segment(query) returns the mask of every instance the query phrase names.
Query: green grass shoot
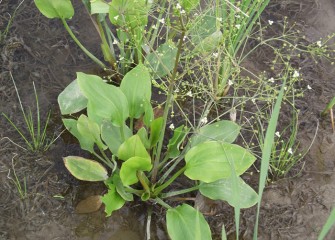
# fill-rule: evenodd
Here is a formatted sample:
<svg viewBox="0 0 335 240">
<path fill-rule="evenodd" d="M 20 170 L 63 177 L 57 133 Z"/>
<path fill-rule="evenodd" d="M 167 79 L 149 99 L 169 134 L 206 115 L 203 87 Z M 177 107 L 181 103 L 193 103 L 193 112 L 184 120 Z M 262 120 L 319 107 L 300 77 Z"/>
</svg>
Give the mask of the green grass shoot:
<svg viewBox="0 0 335 240">
<path fill-rule="evenodd" d="M 257 212 L 253 240 L 257 240 L 258 232 L 258 228 L 259 218 L 261 203 L 262 196 L 265 186 L 267 179 L 270 160 L 272 150 L 272 146 L 274 142 L 274 138 L 277 124 L 280 110 L 281 104 L 283 98 L 286 82 L 288 76 L 287 72 L 283 79 L 284 80 L 276 102 L 269 123 L 264 141 L 264 145 L 262 148 L 262 153 L 261 166 L 259 182 L 259 192 L 258 190 L 259 199 L 257 207 Z"/>
<path fill-rule="evenodd" d="M 333 208 L 327 220 L 320 233 L 318 237 L 318 240 L 323 240 L 326 236 L 327 234 L 334 225 L 335 223 L 335 208 Z"/>
<path fill-rule="evenodd" d="M 33 83 L 34 92 L 35 96 L 36 108 L 36 122 L 35 122 L 31 109 L 27 111 L 24 109 L 18 90 L 11 72 L 10 73 L 11 79 L 12 79 L 19 102 L 21 111 L 25 122 L 28 133 L 28 135 L 24 133 L 24 131 L 17 126 L 4 112 L 2 114 L 19 134 L 26 144 L 28 149 L 33 152 L 46 151 L 50 146 L 56 139 L 53 139 L 50 141 L 47 140 L 47 129 L 50 119 L 51 111 L 48 112 L 46 120 L 43 129 L 42 127 L 40 113 L 40 108 L 39 101 L 37 93 L 34 82 Z"/>
</svg>

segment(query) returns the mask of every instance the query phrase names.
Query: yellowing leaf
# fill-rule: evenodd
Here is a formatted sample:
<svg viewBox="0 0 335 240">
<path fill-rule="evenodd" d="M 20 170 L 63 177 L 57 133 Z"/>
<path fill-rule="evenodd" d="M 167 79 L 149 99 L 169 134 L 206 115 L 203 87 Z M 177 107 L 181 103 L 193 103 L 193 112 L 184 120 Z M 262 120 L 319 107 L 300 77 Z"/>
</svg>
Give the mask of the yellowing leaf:
<svg viewBox="0 0 335 240">
<path fill-rule="evenodd" d="M 89 181 L 103 181 L 107 179 L 108 177 L 108 173 L 107 171 L 100 163 L 93 160 L 87 159 L 81 157 L 73 156 L 69 156 L 64 158 L 63 158 L 65 166 L 70 172 L 73 176 L 80 180 Z"/>
</svg>

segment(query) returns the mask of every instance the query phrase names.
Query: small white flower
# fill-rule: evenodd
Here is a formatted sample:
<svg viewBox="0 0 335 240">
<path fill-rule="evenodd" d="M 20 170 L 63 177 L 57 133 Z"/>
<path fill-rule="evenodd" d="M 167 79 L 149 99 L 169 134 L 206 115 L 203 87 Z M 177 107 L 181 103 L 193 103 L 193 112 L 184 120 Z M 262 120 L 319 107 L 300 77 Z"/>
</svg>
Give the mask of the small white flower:
<svg viewBox="0 0 335 240">
<path fill-rule="evenodd" d="M 221 18 L 217 18 L 218 21 L 221 22 L 224 20 Z"/>
<path fill-rule="evenodd" d="M 251 100 L 253 104 L 256 104 L 256 100 L 257 99 L 253 98 Z"/>
<path fill-rule="evenodd" d="M 208 120 L 207 117 L 202 118 L 200 119 L 200 123 L 205 124 L 209 121 Z"/>
<path fill-rule="evenodd" d="M 309 85 L 307 85 L 307 89 L 310 90 L 312 90 L 312 87 Z"/>
<path fill-rule="evenodd" d="M 115 38 L 113 42 L 114 45 L 118 44 L 118 42 Z"/>
<path fill-rule="evenodd" d="M 183 40 L 184 42 L 187 38 L 186 34 L 183 38 Z"/>
<path fill-rule="evenodd" d="M 228 80 L 228 84 L 229 86 L 233 85 L 233 81 L 232 80 Z"/>
<path fill-rule="evenodd" d="M 176 9 L 181 9 L 181 6 L 178 2 L 176 5 Z"/>
<path fill-rule="evenodd" d="M 268 20 L 269 25 L 273 25 L 274 21 L 270 20 Z"/>
<path fill-rule="evenodd" d="M 316 43 L 318 47 L 322 47 L 322 42 L 321 41 L 317 41 Z"/>
<path fill-rule="evenodd" d="M 235 14 L 235 18 L 241 18 L 241 16 L 237 14 L 236 16 Z"/>
<path fill-rule="evenodd" d="M 180 14 L 185 14 L 186 13 L 185 10 L 181 9 L 183 10 L 180 10 Z"/>
<path fill-rule="evenodd" d="M 299 72 L 295 70 L 293 74 L 293 77 L 296 78 L 300 76 Z"/>
<path fill-rule="evenodd" d="M 170 124 L 169 128 L 172 130 L 176 129 L 175 128 L 173 123 L 171 124 Z"/>
<path fill-rule="evenodd" d="M 165 19 L 163 18 L 162 18 L 158 20 L 160 21 L 159 22 L 163 24 L 165 23 Z"/>
<path fill-rule="evenodd" d="M 241 25 L 240 24 L 236 24 L 235 27 L 238 29 L 240 29 Z"/>
<path fill-rule="evenodd" d="M 118 20 L 119 16 L 120 15 L 118 15 L 113 18 L 116 20 Z"/>
<path fill-rule="evenodd" d="M 175 93 L 179 93 L 179 89 L 177 89 L 179 88 L 175 89 L 174 93 L 175 91 Z"/>
<path fill-rule="evenodd" d="M 213 55 L 216 59 L 218 57 L 219 53 L 215 52 L 214 54 L 213 52 Z"/>
<path fill-rule="evenodd" d="M 284 88 L 285 92 L 287 90 L 287 86 L 285 86 Z"/>
<path fill-rule="evenodd" d="M 155 30 L 156 28 L 157 30 L 157 25 L 152 25 L 151 28 Z"/>
<path fill-rule="evenodd" d="M 268 81 L 272 83 L 274 83 L 274 78 L 272 76 Z"/>
<path fill-rule="evenodd" d="M 287 152 L 292 155 L 293 153 L 292 148 L 289 148 Z"/>
<path fill-rule="evenodd" d="M 188 95 L 186 96 L 193 97 L 193 95 L 191 91 L 189 91 L 185 94 Z"/>
<path fill-rule="evenodd" d="M 277 137 L 280 137 L 280 134 L 278 130 L 275 134 Z"/>
</svg>

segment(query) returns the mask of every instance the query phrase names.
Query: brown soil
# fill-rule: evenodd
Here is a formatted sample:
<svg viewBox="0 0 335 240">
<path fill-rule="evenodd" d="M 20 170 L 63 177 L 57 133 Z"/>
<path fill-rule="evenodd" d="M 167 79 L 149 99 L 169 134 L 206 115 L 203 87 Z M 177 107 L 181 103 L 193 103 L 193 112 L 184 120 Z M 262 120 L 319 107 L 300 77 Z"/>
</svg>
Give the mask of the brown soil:
<svg viewBox="0 0 335 240">
<path fill-rule="evenodd" d="M 76 214 L 74 208 L 78 202 L 88 196 L 102 194 L 104 190 L 99 184 L 80 183 L 69 175 L 63 166 L 62 157 L 69 155 L 86 155 L 75 143 L 71 143 L 59 138 L 45 154 L 29 154 L 8 140 L 24 146 L 24 142 L 2 116 L 0 122 L 0 239 L 106 239 L 110 240 L 123 239 L 144 239 L 146 216 L 145 205 L 133 203 L 114 213 L 112 217 L 105 219 L 103 210 L 90 214 Z M 306 83 L 312 87 L 298 103 L 297 107 L 301 110 L 298 139 L 302 149 L 307 149 L 313 140 L 316 130 L 317 134 L 311 149 L 304 159 L 304 165 L 298 176 L 283 179 L 269 185 L 264 194 L 260 220 L 259 239 L 316 239 L 321 228 L 335 203 L 335 177 L 334 173 L 335 161 L 335 138 L 328 118 L 320 118 L 320 113 L 329 100 L 335 95 L 335 68 L 329 64 L 321 62 L 316 65 L 310 61 L 298 63 Z M 10 70 L 19 89 L 23 105 L 34 107 L 34 95 L 32 83 L 34 80 L 40 99 L 43 118 L 50 108 L 53 116 L 49 132 L 50 136 L 59 134 L 62 128 L 56 99 L 58 95 L 75 77 L 75 73 L 79 71 L 88 73 L 97 72 L 98 68 L 83 54 L 69 37 L 59 21 L 47 19 L 38 13 L 33 1 L 25 1 L 18 12 L 5 41 L 0 44 L 0 111 L 10 116 L 19 127 L 24 125 L 16 95 L 9 73 Z M 302 29 L 308 41 L 315 41 L 322 37 L 335 32 L 335 0 L 295 0 L 273 1 L 265 12 L 273 21 L 282 19 L 284 13 Z M 76 15 L 69 23 L 83 43 L 94 53 L 99 56 L 99 48 L 98 39 L 88 17 Z M 230 207 L 224 206 L 215 216 L 207 217 L 213 230 L 220 229 L 223 221 L 232 239 L 234 230 L 233 211 Z M 241 212 L 241 238 L 251 240 L 255 218 L 255 208 Z M 20 1 L 0 1 L 0 31 L 6 27 L 9 15 Z M 163 225 L 165 219 L 158 214 L 153 216 L 157 224 L 153 226 L 153 239 L 167 239 Z M 27 196 L 22 201 L 13 181 L 13 167 L 22 185 L 25 178 L 27 183 Z M 80 1 L 74 1 L 76 12 L 82 9 Z M 335 239 L 335 230 L 328 235 L 328 239 Z M 219 240 L 219 231 L 215 236 Z"/>
</svg>

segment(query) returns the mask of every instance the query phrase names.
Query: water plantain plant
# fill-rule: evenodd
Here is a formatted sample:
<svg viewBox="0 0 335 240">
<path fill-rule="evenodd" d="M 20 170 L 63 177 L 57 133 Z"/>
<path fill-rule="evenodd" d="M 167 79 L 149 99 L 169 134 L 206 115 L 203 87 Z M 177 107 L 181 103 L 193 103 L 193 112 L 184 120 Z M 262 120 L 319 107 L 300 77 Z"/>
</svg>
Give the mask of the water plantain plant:
<svg viewBox="0 0 335 240">
<path fill-rule="evenodd" d="M 112 69 L 108 67 L 81 44 L 67 23 L 74 15 L 74 10 L 70 0 L 35 0 L 36 5 L 43 15 L 49 18 L 57 18 L 61 20 L 65 28 L 76 43 L 90 58 L 105 70 L 111 70 L 111 79 L 121 80 L 124 75 L 136 65 L 143 63 L 155 73 L 154 78 L 162 78 L 168 76 L 174 67 L 173 63 L 177 53 L 176 40 L 176 35 L 183 35 L 185 44 L 180 64 L 185 68 L 186 75 L 191 75 L 197 68 L 204 72 L 205 61 L 210 61 L 210 67 L 213 77 L 208 79 L 207 83 L 214 96 L 221 96 L 227 94 L 230 84 L 239 72 L 238 54 L 245 51 L 245 43 L 264 9 L 268 4 L 270 0 L 245 0 L 241 1 L 229 0 L 208 0 L 200 4 L 200 0 L 149 1 L 145 0 L 116 0 L 112 1 L 98 0 L 82 0 L 101 39 L 101 49 L 105 60 Z"/>
<path fill-rule="evenodd" d="M 101 198 L 108 216 L 128 202 L 138 198 L 143 201 L 162 205 L 166 210 L 167 231 L 171 239 L 211 239 L 211 231 L 203 215 L 198 210 L 187 204 L 169 206 L 169 198 L 196 191 L 211 199 L 225 201 L 235 208 L 235 218 L 237 226 L 239 221 L 238 215 L 240 208 L 248 208 L 256 204 L 259 200 L 258 194 L 239 177 L 257 160 L 249 151 L 233 143 L 239 134 L 240 127 L 232 121 L 222 120 L 192 129 L 182 125 L 174 129 L 171 139 L 166 139 L 165 131 L 169 114 L 179 82 L 184 81 L 187 76 L 205 73 L 205 68 L 198 67 L 196 62 L 214 55 L 217 60 L 214 71 L 215 81 L 207 83 L 214 86 L 214 95 L 221 95 L 226 89 L 227 81 L 234 72 L 233 68 L 235 55 L 268 1 L 250 0 L 240 2 L 222 0 L 210 1 L 203 7 L 198 0 L 162 1 L 131 0 L 95 1 L 82 0 L 101 38 L 101 47 L 105 60 L 110 63 L 113 74 L 121 83 L 119 87 L 110 85 L 98 76 L 77 73 L 77 77 L 59 96 L 58 101 L 63 117 L 63 122 L 68 131 L 79 140 L 81 148 L 90 152 L 95 159 L 86 159 L 79 156 L 69 156 L 64 158 L 65 167 L 77 178 L 86 181 L 103 181 L 108 190 Z M 87 50 L 74 35 L 67 22 L 75 14 L 70 0 L 35 0 L 36 5 L 45 17 L 60 19 L 72 38 L 87 55 L 104 69 L 109 69 L 106 65 Z M 151 100 L 152 83 L 164 90 L 166 98 L 162 117 L 155 117 Z M 177 190 L 173 183 L 182 177 L 188 177 L 194 185 Z M 134 127 L 137 121 L 143 122 L 140 127 Z M 74 118 L 85 109 L 86 113 Z M 164 79 L 157 85 L 157 78 Z"/>
<path fill-rule="evenodd" d="M 173 131 L 173 135 L 165 148 L 163 145 L 167 114 L 155 119 L 151 102 L 151 76 L 148 69 L 144 65 L 140 64 L 125 75 L 119 87 L 110 85 L 97 76 L 77 72 L 77 77 L 59 96 L 58 100 L 61 111 L 64 116 L 63 123 L 70 133 L 76 137 L 80 143 L 81 147 L 94 155 L 98 161 L 77 156 L 69 156 L 64 158 L 65 165 L 72 175 L 81 180 L 88 181 L 103 181 L 109 190 L 102 198 L 107 216 L 111 215 L 113 211 L 120 209 L 127 201 L 133 201 L 136 196 L 143 201 L 160 204 L 167 209 L 166 218 L 168 234 L 173 239 L 211 239 L 211 234 L 209 226 L 200 212 L 188 204 L 184 204 L 173 207 L 168 204 L 168 198 L 198 190 L 206 197 L 216 200 L 222 200 L 237 208 L 248 208 L 257 203 L 258 199 L 256 192 L 239 177 L 252 165 L 256 158 L 247 150 L 233 143 L 239 134 L 240 127 L 232 121 L 222 120 L 201 127 L 191 132 L 186 126 L 180 126 Z M 193 181 L 194 185 L 185 189 L 173 190 L 169 187 L 182 174 Z M 70 115 L 86 109 L 88 115 L 82 114 L 76 119 Z M 138 130 L 134 128 L 134 122 L 141 119 L 143 126 Z M 170 104 L 166 104 L 164 113 L 169 111 Z M 180 145 L 184 146 L 181 151 Z"/>
</svg>

